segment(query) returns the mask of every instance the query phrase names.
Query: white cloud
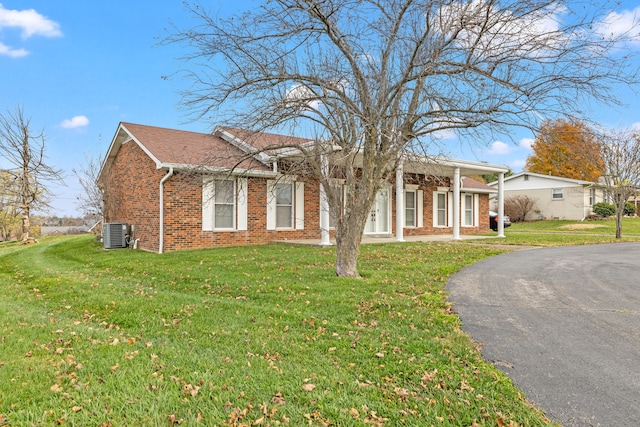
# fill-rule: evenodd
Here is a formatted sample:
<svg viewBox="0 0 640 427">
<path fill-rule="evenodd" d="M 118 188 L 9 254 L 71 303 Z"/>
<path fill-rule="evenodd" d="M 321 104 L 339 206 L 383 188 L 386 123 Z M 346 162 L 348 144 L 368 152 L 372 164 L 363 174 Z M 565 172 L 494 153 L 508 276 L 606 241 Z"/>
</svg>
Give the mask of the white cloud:
<svg viewBox="0 0 640 427">
<path fill-rule="evenodd" d="M 596 33 L 606 38 L 619 38 L 628 39 L 636 42 L 640 42 L 639 20 L 640 12 L 640 6 L 632 10 L 625 10 L 619 13 L 614 11 L 610 12 L 596 28 Z"/>
<path fill-rule="evenodd" d="M 65 119 L 60 125 L 62 128 L 71 129 L 75 128 L 84 127 L 88 125 L 89 124 L 89 120 L 86 116 L 82 115 L 78 116 L 75 116 L 71 119 Z"/>
<path fill-rule="evenodd" d="M 530 138 L 525 138 L 521 139 L 518 145 L 519 147 L 524 149 L 527 150 L 531 150 L 532 152 L 532 145 L 535 141 L 534 139 Z"/>
<path fill-rule="evenodd" d="M 0 29 L 10 27 L 22 29 L 21 37 L 25 39 L 35 35 L 40 35 L 46 37 L 54 37 L 63 36 L 58 23 L 47 18 L 33 9 L 23 10 L 16 10 L 6 9 L 0 2 Z"/>
<path fill-rule="evenodd" d="M 507 144 L 501 141 L 497 141 L 493 142 L 490 149 L 486 151 L 487 154 L 496 155 L 503 155 L 510 154 L 512 150 L 512 148 Z"/>
<path fill-rule="evenodd" d="M 0 42 L 0 56 L 7 56 L 15 58 L 27 56 L 30 53 L 24 49 L 14 49 Z"/>
<path fill-rule="evenodd" d="M 630 130 L 635 131 L 640 131 L 640 122 L 635 122 L 630 126 Z"/>
</svg>

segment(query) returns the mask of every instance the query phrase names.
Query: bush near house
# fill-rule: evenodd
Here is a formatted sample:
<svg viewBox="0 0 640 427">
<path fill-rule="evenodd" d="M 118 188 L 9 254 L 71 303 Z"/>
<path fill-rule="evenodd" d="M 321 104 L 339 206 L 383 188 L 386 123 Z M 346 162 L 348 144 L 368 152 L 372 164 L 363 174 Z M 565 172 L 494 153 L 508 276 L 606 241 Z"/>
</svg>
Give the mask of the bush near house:
<svg viewBox="0 0 640 427">
<path fill-rule="evenodd" d="M 615 215 L 615 208 L 612 204 L 604 202 L 600 202 L 595 204 L 594 204 L 592 209 L 594 213 L 602 217 L 606 217 L 610 216 Z"/>
<path fill-rule="evenodd" d="M 525 221 L 527 215 L 531 212 L 535 210 L 535 200 L 525 195 L 519 195 L 506 198 L 504 202 L 504 213 L 510 217 L 511 222 L 520 222 Z"/>
<path fill-rule="evenodd" d="M 632 216 L 636 214 L 637 210 L 637 208 L 635 204 L 630 202 L 627 202 L 625 205 L 624 212 L 622 213 L 626 216 Z"/>
<path fill-rule="evenodd" d="M 613 204 L 602 202 L 600 202 L 593 205 L 593 212 L 598 215 L 602 217 L 607 217 L 615 215 L 616 209 Z M 636 215 L 637 209 L 634 203 L 627 202 L 624 208 L 623 215 L 628 216 Z"/>
</svg>

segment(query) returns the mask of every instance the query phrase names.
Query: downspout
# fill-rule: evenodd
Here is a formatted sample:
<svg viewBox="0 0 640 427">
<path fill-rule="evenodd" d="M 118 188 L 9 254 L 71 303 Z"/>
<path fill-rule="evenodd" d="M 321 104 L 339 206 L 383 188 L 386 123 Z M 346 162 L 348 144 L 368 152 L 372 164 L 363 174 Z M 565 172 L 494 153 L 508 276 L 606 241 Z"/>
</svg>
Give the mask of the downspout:
<svg viewBox="0 0 640 427">
<path fill-rule="evenodd" d="M 159 186 L 160 195 L 159 198 L 159 246 L 158 253 L 161 254 L 163 253 L 164 239 L 164 183 L 174 174 L 173 167 L 170 167 L 168 172 L 161 180 Z"/>
<path fill-rule="evenodd" d="M 586 203 L 584 203 L 583 214 L 583 219 L 582 217 L 581 221 L 585 221 L 588 215 L 586 211 L 591 210 L 592 206 L 591 204 L 590 206 Z M 585 187 L 589 192 L 589 200 L 591 197 L 591 189 L 594 188 L 595 183 L 591 183 Z M 583 202 L 584 202 L 584 198 L 585 196 L 583 192 L 583 194 Z M 595 202 L 595 195 L 594 193 L 594 198 L 593 202 Z"/>
</svg>

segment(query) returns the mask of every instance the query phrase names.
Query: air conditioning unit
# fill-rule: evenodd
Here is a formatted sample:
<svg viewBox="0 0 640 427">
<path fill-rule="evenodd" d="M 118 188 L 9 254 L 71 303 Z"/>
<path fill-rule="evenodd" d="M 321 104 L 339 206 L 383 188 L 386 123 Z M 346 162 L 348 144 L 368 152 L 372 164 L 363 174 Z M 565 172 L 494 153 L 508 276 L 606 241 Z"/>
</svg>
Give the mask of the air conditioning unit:
<svg viewBox="0 0 640 427">
<path fill-rule="evenodd" d="M 126 223 L 105 223 L 103 226 L 103 235 L 104 249 L 108 249 L 125 248 L 127 247 L 126 239 L 128 228 Z"/>
</svg>

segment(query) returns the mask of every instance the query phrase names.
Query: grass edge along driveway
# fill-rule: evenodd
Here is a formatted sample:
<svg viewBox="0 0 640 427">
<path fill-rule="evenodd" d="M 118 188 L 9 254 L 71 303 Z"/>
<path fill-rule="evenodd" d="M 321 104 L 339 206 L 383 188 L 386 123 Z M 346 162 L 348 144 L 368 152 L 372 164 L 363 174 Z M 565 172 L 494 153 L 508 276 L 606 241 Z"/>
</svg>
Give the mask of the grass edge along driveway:
<svg viewBox="0 0 640 427">
<path fill-rule="evenodd" d="M 501 251 L 483 246 L 419 243 L 363 246 L 360 261 L 361 280 L 337 279 L 333 273 L 335 249 L 282 246 L 241 247 L 157 254 L 126 250 L 106 251 L 90 237 L 50 238 L 30 247 L 0 244 L 0 384 L 11 385 L 0 387 L 0 426 L 226 425 L 231 426 L 319 425 L 436 426 L 550 425 L 541 412 L 531 407 L 506 376 L 483 360 L 469 338 L 460 329 L 460 322 L 447 302 L 444 286 L 449 276 L 464 266 Z"/>
</svg>

